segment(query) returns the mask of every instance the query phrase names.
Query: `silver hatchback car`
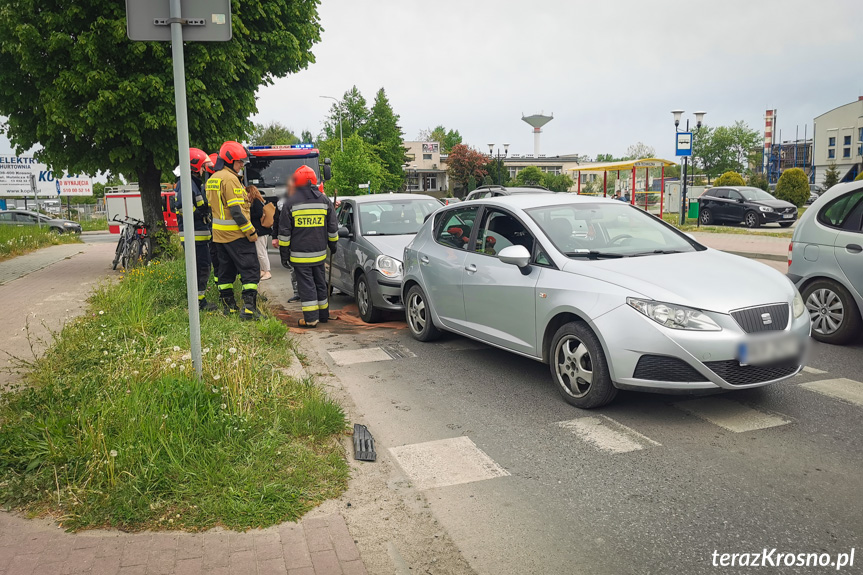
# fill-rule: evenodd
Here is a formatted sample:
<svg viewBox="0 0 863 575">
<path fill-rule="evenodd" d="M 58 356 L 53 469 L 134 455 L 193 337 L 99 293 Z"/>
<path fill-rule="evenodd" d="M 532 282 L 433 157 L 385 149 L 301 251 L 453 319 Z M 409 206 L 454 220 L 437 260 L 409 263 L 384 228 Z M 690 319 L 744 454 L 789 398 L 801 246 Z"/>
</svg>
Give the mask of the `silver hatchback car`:
<svg viewBox="0 0 863 575">
<path fill-rule="evenodd" d="M 612 401 L 619 388 L 681 392 L 745 389 L 787 379 L 801 370 L 810 332 L 810 320 L 798 290 L 786 277 L 766 265 L 708 248 L 638 208 L 614 200 L 562 194 L 512 196 L 468 202 L 441 209 L 426 222 L 405 250 L 403 291 L 409 330 L 415 339 L 428 342 L 446 329 L 548 364 L 558 390 L 566 401 L 581 408 L 594 408 Z"/>
<path fill-rule="evenodd" d="M 834 186 L 818 198 L 802 216 L 795 230 L 789 249 L 789 265 L 788 276 L 801 291 L 812 320 L 814 338 L 825 343 L 840 344 L 848 343 L 863 333 L 863 239 L 863 182 L 853 182 Z"/>
</svg>

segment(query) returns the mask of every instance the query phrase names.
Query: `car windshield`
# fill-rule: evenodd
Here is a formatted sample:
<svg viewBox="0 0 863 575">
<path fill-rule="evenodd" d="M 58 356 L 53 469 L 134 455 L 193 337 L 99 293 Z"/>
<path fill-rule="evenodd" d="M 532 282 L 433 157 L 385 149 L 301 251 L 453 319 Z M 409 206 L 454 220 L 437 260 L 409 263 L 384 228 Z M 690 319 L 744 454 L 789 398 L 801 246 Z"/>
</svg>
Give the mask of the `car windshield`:
<svg viewBox="0 0 863 575">
<path fill-rule="evenodd" d="M 427 199 L 387 200 L 376 202 L 358 202 L 361 229 L 363 235 L 415 235 L 425 220 L 426 216 L 441 207 L 440 203 L 432 198 Z"/>
<path fill-rule="evenodd" d="M 688 252 L 706 249 L 665 223 L 633 206 L 618 202 L 614 203 L 578 203 L 550 206 L 525 210 L 559 251 L 572 258 L 623 257 Z"/>
<path fill-rule="evenodd" d="M 747 200 L 754 201 L 773 200 L 776 198 L 768 193 L 758 188 L 739 188 L 739 191 L 743 197 Z"/>
<path fill-rule="evenodd" d="M 256 186 L 268 195 L 272 195 L 268 188 L 275 188 L 277 195 L 284 190 L 288 182 L 298 168 L 304 165 L 311 167 L 318 176 L 320 183 L 319 168 L 319 162 L 317 157 L 308 158 L 278 157 L 257 157 L 253 156 L 245 169 L 248 184 Z"/>
</svg>

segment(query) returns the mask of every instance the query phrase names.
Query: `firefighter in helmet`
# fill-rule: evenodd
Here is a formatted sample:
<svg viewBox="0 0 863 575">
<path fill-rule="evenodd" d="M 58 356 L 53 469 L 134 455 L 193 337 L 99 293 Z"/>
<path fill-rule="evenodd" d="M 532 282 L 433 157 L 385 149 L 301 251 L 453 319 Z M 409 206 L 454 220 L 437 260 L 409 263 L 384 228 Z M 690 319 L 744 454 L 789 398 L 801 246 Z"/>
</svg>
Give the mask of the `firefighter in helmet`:
<svg viewBox="0 0 863 575">
<path fill-rule="evenodd" d="M 213 212 L 212 233 L 218 256 L 218 273 L 217 282 L 224 313 L 229 314 L 238 313 L 240 318 L 246 320 L 258 319 L 259 315 L 257 308 L 258 282 L 260 278 L 260 270 L 256 250 L 257 235 L 250 221 L 249 207 L 245 195 L 245 189 L 238 176 L 249 159 L 247 150 L 237 141 L 227 141 L 220 148 L 219 157 L 224 166 L 209 177 L 206 184 L 207 198 Z M 239 309 L 234 298 L 233 284 L 238 274 L 241 278 L 243 307 Z"/>
<path fill-rule="evenodd" d="M 213 241 L 208 242 L 212 269 L 213 273 L 214 281 L 217 281 L 218 275 L 218 254 L 217 245 Z M 205 183 L 209 178 L 209 177 L 217 171 L 216 164 L 219 160 L 218 153 L 213 153 L 208 155 L 209 162 L 205 166 Z"/>
<path fill-rule="evenodd" d="M 337 232 L 338 225 L 334 205 L 317 187 L 317 178 L 313 169 L 303 165 L 295 171 L 292 180 L 295 191 L 291 196 L 285 199 L 279 219 L 278 238 L 282 265 L 296 273 L 303 316 L 298 322 L 301 327 L 316 327 L 319 322 L 327 322 L 329 318 L 327 281 L 325 271 L 326 250 L 336 253 L 338 237 Z"/>
<path fill-rule="evenodd" d="M 212 237 L 211 227 L 212 215 L 209 205 L 202 189 L 202 181 L 203 175 L 211 166 L 210 160 L 204 151 L 196 148 L 190 148 L 191 182 L 193 205 L 190 210 L 185 210 L 186 215 L 191 211 L 193 219 L 197 276 L 197 285 L 199 308 L 203 311 L 214 311 L 216 307 L 205 300 L 205 292 L 210 273 L 211 260 L 210 245 Z M 176 184 L 176 207 L 180 237 L 184 240 L 182 193 L 179 177 Z"/>
</svg>

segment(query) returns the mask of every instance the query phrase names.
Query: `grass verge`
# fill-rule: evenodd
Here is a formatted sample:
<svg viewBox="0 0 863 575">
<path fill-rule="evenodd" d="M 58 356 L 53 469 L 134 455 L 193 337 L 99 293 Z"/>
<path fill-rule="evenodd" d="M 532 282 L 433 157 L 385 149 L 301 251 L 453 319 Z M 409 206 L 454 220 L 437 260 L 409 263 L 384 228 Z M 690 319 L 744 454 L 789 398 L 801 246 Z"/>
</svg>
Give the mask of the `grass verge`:
<svg viewBox="0 0 863 575">
<path fill-rule="evenodd" d="M 0 261 L 26 253 L 46 246 L 73 243 L 81 243 L 80 237 L 74 234 L 59 234 L 48 230 L 47 226 L 42 228 L 35 226 L 20 227 L 7 225 L 0 225 Z"/>
<path fill-rule="evenodd" d="M 108 221 L 103 218 L 84 220 L 78 221 L 82 227 L 82 231 L 107 231 L 109 228 Z"/>
<path fill-rule="evenodd" d="M 299 381 L 282 375 L 277 368 L 288 365 L 292 356 L 285 326 L 272 316 L 251 324 L 217 314 L 203 314 L 204 381 L 194 379 L 189 351 L 183 263 L 180 259 L 130 271 L 119 283 L 102 286 L 93 294 L 89 313 L 66 326 L 43 357 L 34 361 L 20 387 L 0 398 L 0 503 L 33 514 L 52 514 L 70 529 L 109 526 L 130 530 L 169 528 L 198 529 L 220 525 L 236 529 L 265 526 L 297 518 L 323 500 L 339 495 L 346 488 L 348 469 L 338 437 L 347 430 L 343 410 L 310 380 Z"/>
<path fill-rule="evenodd" d="M 683 232 L 692 232 L 715 233 L 741 235 L 755 235 L 760 236 L 790 238 L 793 234 L 792 230 L 785 230 L 781 228 L 776 228 L 776 231 L 766 232 L 756 232 L 747 228 L 728 225 L 704 225 L 698 226 L 696 221 L 690 218 L 686 222 L 693 222 L 681 226 L 679 223 L 680 219 L 679 214 L 663 214 L 663 221 L 672 225 Z"/>
</svg>

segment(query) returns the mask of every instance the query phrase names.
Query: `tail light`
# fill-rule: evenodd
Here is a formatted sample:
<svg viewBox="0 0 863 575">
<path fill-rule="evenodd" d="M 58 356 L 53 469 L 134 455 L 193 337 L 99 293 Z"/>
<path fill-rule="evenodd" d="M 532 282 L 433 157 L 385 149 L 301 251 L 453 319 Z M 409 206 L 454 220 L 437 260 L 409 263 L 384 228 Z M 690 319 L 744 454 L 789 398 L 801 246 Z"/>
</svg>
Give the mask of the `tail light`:
<svg viewBox="0 0 863 575">
<path fill-rule="evenodd" d="M 787 262 L 790 269 L 790 265 L 791 267 L 793 256 L 793 242 L 790 242 L 788 248 L 788 260 Z"/>
</svg>

